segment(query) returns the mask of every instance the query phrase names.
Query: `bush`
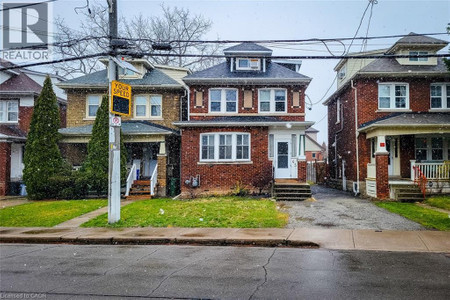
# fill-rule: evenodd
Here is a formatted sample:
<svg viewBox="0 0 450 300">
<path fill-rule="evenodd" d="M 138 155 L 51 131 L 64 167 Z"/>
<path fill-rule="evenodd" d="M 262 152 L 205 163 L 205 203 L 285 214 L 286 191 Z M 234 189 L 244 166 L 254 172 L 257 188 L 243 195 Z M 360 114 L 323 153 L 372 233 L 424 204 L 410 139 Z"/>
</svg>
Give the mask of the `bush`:
<svg viewBox="0 0 450 300">
<path fill-rule="evenodd" d="M 53 176 L 48 179 L 47 188 L 47 198 L 52 199 L 81 199 L 86 197 L 89 190 L 88 178 L 78 171 L 75 171 L 70 174 Z"/>
</svg>

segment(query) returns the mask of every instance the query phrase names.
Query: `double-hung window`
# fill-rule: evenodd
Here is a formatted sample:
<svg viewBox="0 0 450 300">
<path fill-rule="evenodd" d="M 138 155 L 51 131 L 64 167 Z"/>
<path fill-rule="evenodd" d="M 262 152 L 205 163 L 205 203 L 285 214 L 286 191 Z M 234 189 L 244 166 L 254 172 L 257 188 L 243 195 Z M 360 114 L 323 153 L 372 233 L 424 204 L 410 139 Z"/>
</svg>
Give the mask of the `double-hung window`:
<svg viewBox="0 0 450 300">
<path fill-rule="evenodd" d="M 90 118 L 95 118 L 102 99 L 102 95 L 88 95 L 87 98 L 87 117 Z"/>
<path fill-rule="evenodd" d="M 286 112 L 287 102 L 286 89 L 259 89 L 259 112 L 268 113 L 272 113 L 274 112 L 279 113 Z"/>
<path fill-rule="evenodd" d="M 450 109 L 450 84 L 431 84 L 430 89 L 430 93 L 431 99 L 430 108 L 433 109 Z"/>
<path fill-rule="evenodd" d="M 210 112 L 221 113 L 237 113 L 237 89 L 210 89 L 209 94 L 209 108 Z"/>
<path fill-rule="evenodd" d="M 136 95 L 134 99 L 135 106 L 134 115 L 135 118 L 158 118 L 162 116 L 162 95 Z"/>
<path fill-rule="evenodd" d="M 427 137 L 416 137 L 415 142 L 415 150 L 416 154 L 415 156 L 416 160 L 421 161 L 441 161 L 450 158 L 450 148 L 449 150 L 450 142 L 450 137 L 446 136 L 429 136 Z"/>
<path fill-rule="evenodd" d="M 228 132 L 226 133 L 213 133 L 201 134 L 200 143 L 200 161 L 209 161 L 213 162 L 230 161 L 250 161 L 250 134 L 246 133 L 234 133 Z"/>
<path fill-rule="evenodd" d="M 378 86 L 378 105 L 379 109 L 409 109 L 409 88 L 408 84 L 384 83 L 380 83 Z"/>
<path fill-rule="evenodd" d="M 0 101 L 0 122 L 18 122 L 19 105 L 19 101 L 17 100 L 11 100 L 3 101 L 4 100 Z"/>
</svg>

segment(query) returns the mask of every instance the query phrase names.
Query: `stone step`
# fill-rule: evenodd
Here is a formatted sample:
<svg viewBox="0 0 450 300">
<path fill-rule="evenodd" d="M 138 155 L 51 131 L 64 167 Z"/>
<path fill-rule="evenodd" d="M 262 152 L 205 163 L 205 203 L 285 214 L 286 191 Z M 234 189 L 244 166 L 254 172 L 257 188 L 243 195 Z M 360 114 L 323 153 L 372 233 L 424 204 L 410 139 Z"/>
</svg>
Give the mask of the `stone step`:
<svg viewBox="0 0 450 300">
<path fill-rule="evenodd" d="M 311 197 L 276 197 L 276 201 L 303 201 Z"/>
<path fill-rule="evenodd" d="M 130 195 L 125 198 L 128 200 L 141 200 L 150 199 L 153 197 L 149 194 L 145 194 L 141 195 Z"/>
</svg>

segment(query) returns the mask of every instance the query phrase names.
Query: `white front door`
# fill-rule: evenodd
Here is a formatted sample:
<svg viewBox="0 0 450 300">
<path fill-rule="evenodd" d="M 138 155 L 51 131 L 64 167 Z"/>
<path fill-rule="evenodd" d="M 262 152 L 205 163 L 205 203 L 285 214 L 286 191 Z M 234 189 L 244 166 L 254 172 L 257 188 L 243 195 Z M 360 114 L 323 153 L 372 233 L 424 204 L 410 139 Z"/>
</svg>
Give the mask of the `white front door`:
<svg viewBox="0 0 450 300">
<path fill-rule="evenodd" d="M 275 178 L 291 178 L 291 165 L 290 161 L 291 153 L 291 141 L 287 139 L 285 140 L 277 140 L 275 144 L 275 158 L 274 156 L 275 164 Z"/>
<path fill-rule="evenodd" d="M 387 138 L 386 141 L 386 151 L 389 152 L 388 163 L 388 175 L 391 176 L 399 176 L 400 174 L 399 170 L 400 170 L 399 149 L 398 142 L 399 144 L 398 138 Z"/>
</svg>

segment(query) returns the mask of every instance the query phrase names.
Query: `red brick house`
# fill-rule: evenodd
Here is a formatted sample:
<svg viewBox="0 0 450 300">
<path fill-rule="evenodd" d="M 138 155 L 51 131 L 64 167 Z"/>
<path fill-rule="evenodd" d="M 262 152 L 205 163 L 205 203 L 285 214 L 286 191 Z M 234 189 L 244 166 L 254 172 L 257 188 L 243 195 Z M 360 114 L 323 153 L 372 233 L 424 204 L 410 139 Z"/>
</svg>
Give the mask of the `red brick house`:
<svg viewBox="0 0 450 300">
<path fill-rule="evenodd" d="M 204 70 L 194 73 L 182 78 L 189 87 L 188 120 L 174 123 L 181 129 L 182 144 L 181 171 L 182 193 L 188 193 L 194 187 L 197 193 L 229 193 L 237 186 L 244 186 L 251 190 L 259 190 L 267 188 L 272 179 L 288 179 L 298 182 L 306 182 L 305 139 L 305 129 L 313 124 L 305 121 L 304 95 L 311 78 L 298 73 L 295 64 L 276 63 L 271 60 L 272 50 L 253 43 L 244 43 L 223 50 L 227 61 Z"/>
<path fill-rule="evenodd" d="M 324 103 L 328 108 L 328 119 L 330 176 L 341 188 L 383 199 L 387 198 L 400 199 L 413 199 L 421 195 L 414 195 L 414 182 L 418 183 L 420 173 L 427 178 L 428 192 L 445 192 L 450 190 L 448 185 L 450 170 L 445 161 L 450 159 L 450 74 L 441 58 L 431 57 L 410 57 L 404 58 L 386 58 L 355 60 L 341 60 L 334 69 L 338 75 L 338 88 Z M 435 53 L 446 46 L 449 42 L 412 33 L 400 39 L 391 48 L 362 54 L 384 54 L 423 55 Z"/>
<path fill-rule="evenodd" d="M 62 77 L 21 68 L 19 69 L 4 70 L 0 71 L 0 196 L 18 194 L 20 191 L 20 185 L 22 182 L 23 160 L 24 148 L 32 116 L 34 104 L 42 89 L 43 83 L 48 74 L 51 78 L 53 84 L 63 81 Z M 66 119 L 66 93 L 54 85 L 53 87 L 59 103 L 61 118 L 61 126 L 64 127 Z M 0 59 L 0 67 L 5 68 L 15 66 L 11 62 Z"/>
<path fill-rule="evenodd" d="M 305 151 L 306 161 L 308 162 L 321 161 L 325 161 L 327 157 L 326 152 L 327 154 L 327 148 L 325 144 L 320 145 L 317 140 L 317 136 L 318 130 L 312 127 L 308 128 L 305 132 L 306 133 L 305 138 L 306 138 L 305 143 Z"/>
</svg>

